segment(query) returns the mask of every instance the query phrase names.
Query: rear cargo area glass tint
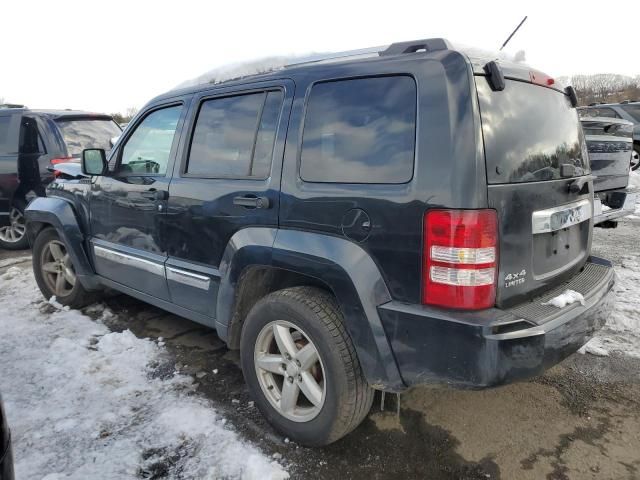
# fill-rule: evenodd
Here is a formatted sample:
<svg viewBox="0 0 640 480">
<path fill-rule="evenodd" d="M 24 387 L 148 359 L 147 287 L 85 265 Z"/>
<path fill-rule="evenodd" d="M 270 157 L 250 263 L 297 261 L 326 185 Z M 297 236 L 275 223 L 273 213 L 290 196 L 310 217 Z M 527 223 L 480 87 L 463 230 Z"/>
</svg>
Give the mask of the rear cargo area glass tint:
<svg viewBox="0 0 640 480">
<path fill-rule="evenodd" d="M 562 178 L 560 172 L 561 165 L 568 164 L 574 166 L 574 176 L 585 175 L 589 169 L 587 155 L 583 150 L 584 142 L 576 110 L 571 107 L 569 99 L 562 93 L 555 90 L 519 81 L 507 80 L 504 91 L 492 91 L 484 76 L 475 76 L 476 80 L 481 116 L 487 168 L 487 179 L 490 184 L 497 184 L 544 181 Z"/>
</svg>

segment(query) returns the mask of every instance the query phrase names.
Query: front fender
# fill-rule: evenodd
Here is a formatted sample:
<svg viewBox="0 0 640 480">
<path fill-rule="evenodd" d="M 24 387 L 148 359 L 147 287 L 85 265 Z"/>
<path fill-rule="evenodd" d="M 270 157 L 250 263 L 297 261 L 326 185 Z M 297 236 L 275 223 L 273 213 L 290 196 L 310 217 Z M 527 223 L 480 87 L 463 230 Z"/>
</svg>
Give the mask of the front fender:
<svg viewBox="0 0 640 480">
<path fill-rule="evenodd" d="M 44 227 L 49 226 L 54 228 L 66 246 L 76 271 L 77 278 L 86 289 L 91 290 L 100 288 L 94 271 L 84 247 L 85 243 L 85 235 L 80 227 L 80 223 L 72 206 L 68 201 L 57 197 L 38 197 L 31 202 L 25 211 L 28 238 L 32 246 L 37 235 Z"/>
<path fill-rule="evenodd" d="M 357 244 L 341 238 L 315 233 L 264 228 L 250 228 L 238 232 L 231 241 L 220 264 L 221 282 L 216 319 L 219 331 L 225 335 L 233 314 L 236 289 L 241 272 L 249 265 L 263 265 L 294 272 L 316 278 L 330 288 L 337 300 L 345 319 L 345 325 L 353 342 L 367 381 L 373 387 L 389 391 L 403 391 L 406 387 L 403 382 L 379 316 L 377 307 L 390 301 L 391 297 L 378 267 L 365 250 Z"/>
</svg>

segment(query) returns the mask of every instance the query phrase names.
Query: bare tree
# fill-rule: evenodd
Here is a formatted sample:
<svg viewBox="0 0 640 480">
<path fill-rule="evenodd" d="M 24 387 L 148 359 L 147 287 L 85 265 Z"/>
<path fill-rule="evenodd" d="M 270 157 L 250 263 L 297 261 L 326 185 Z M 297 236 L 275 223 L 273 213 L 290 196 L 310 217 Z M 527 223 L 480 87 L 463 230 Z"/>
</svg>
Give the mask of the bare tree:
<svg viewBox="0 0 640 480">
<path fill-rule="evenodd" d="M 577 75 L 559 78 L 562 83 L 573 85 L 576 91 L 580 105 L 588 105 L 592 103 L 613 103 L 625 100 L 640 100 L 640 75 L 633 77 L 616 74 L 604 73 L 606 74 L 582 75 Z"/>
<path fill-rule="evenodd" d="M 125 111 L 124 117 L 128 123 L 137 113 L 138 112 L 138 108 L 134 107 L 130 107 Z"/>
</svg>

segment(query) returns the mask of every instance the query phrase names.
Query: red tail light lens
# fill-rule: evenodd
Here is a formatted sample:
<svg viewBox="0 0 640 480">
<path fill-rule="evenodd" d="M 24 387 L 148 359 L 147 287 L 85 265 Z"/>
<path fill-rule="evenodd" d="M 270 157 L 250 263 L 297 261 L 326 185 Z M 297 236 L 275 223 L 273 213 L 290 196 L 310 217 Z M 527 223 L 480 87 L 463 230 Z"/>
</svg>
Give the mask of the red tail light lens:
<svg viewBox="0 0 640 480">
<path fill-rule="evenodd" d="M 70 156 L 68 157 L 60 157 L 51 159 L 50 162 L 53 166 L 54 165 L 62 163 L 71 163 L 75 161 L 74 157 Z"/>
<path fill-rule="evenodd" d="M 54 165 L 62 163 L 74 163 L 78 162 L 78 160 L 71 156 L 67 156 L 69 157 L 60 157 L 51 159 L 50 162 L 51 165 Z M 60 176 L 60 172 L 56 170 L 55 169 L 53 173 L 56 178 Z"/>
<path fill-rule="evenodd" d="M 495 210 L 430 210 L 425 215 L 424 224 L 423 281 L 422 302 L 427 304 L 450 308 L 478 310 L 491 307 L 495 304 L 498 246 L 497 217 Z"/>
</svg>

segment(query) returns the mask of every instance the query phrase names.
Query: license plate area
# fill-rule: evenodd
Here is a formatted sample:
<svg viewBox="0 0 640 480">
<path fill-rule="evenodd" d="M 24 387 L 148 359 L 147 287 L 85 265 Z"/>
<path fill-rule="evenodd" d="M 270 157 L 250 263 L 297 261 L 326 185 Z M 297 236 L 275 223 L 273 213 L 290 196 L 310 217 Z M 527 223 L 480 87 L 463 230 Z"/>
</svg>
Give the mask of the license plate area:
<svg viewBox="0 0 640 480">
<path fill-rule="evenodd" d="M 532 230 L 533 234 L 542 234 L 560 230 L 581 223 L 590 219 L 593 215 L 592 204 L 589 199 L 583 199 L 573 203 L 547 209 L 533 212 L 532 217 Z"/>
<path fill-rule="evenodd" d="M 536 280 L 542 280 L 559 274 L 573 267 L 588 256 L 590 218 L 594 215 L 591 200 L 584 199 L 573 203 L 540 211 L 533 212 L 532 217 L 533 245 L 533 275 Z"/>
</svg>

